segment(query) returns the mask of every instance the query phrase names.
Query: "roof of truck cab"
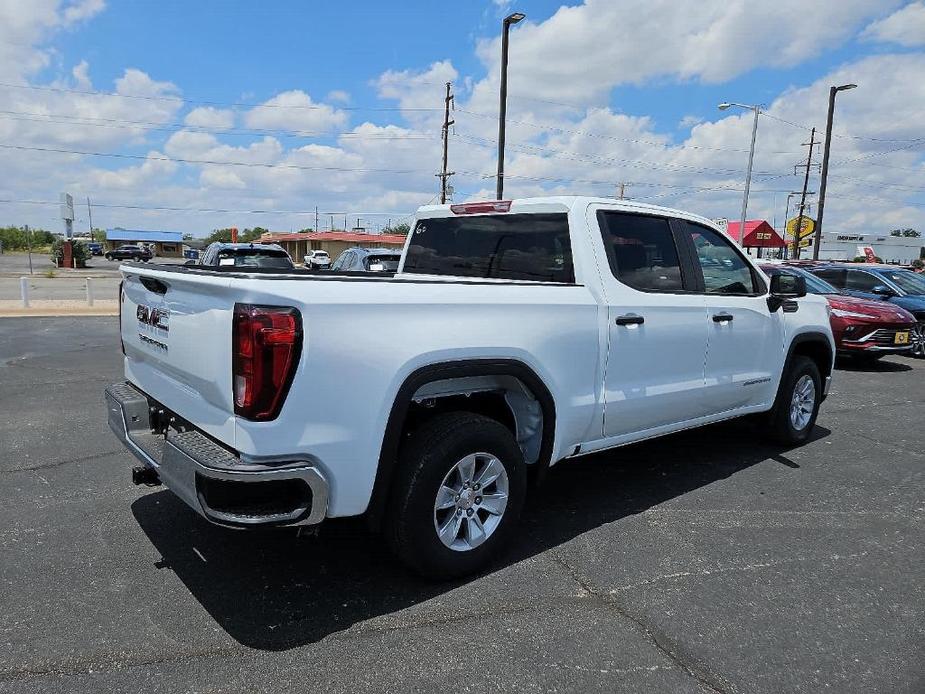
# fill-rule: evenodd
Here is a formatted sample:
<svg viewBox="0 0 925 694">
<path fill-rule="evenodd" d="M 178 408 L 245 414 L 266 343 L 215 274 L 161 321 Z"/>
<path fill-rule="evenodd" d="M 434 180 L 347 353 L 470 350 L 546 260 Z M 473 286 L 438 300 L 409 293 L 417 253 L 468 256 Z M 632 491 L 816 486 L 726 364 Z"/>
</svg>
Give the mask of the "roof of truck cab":
<svg viewBox="0 0 925 694">
<path fill-rule="evenodd" d="M 511 206 L 509 213 L 529 212 L 528 207 L 546 208 L 541 211 L 553 211 L 557 207 L 561 212 L 592 205 L 605 205 L 611 208 L 631 212 L 642 212 L 670 216 L 681 216 L 693 219 L 714 227 L 717 225 L 712 220 L 692 212 L 654 205 L 637 201 L 604 197 L 584 196 L 542 196 L 544 197 L 510 198 Z M 461 203 L 422 206 L 418 209 L 417 216 L 441 216 L 453 214 L 450 207 L 459 204 L 466 204 L 480 202 L 495 202 L 474 200 Z M 505 214 L 499 212 L 490 214 Z"/>
</svg>

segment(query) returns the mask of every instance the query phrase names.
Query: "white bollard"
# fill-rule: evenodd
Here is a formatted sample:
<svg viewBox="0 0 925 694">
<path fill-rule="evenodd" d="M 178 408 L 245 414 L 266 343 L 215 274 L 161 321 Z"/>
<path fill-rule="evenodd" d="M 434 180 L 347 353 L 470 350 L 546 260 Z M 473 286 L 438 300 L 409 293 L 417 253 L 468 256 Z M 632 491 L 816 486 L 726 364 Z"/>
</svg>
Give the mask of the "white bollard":
<svg viewBox="0 0 925 694">
<path fill-rule="evenodd" d="M 21 277 L 21 293 L 22 303 L 24 308 L 28 308 L 30 306 L 29 299 L 29 279 L 26 277 Z"/>
<path fill-rule="evenodd" d="M 86 280 L 86 297 L 87 305 L 92 307 L 94 305 L 94 301 L 91 278 L 87 277 Z"/>
</svg>

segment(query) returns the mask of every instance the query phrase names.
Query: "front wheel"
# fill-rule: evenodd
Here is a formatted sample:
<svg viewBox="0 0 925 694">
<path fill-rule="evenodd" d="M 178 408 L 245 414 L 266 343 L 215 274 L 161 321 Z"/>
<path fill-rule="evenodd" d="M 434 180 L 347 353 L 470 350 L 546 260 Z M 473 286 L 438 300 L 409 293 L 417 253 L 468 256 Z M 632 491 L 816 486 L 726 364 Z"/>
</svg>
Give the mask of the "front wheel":
<svg viewBox="0 0 925 694">
<path fill-rule="evenodd" d="M 109 261 L 113 261 L 113 258 L 111 254 L 107 253 L 104 257 Z"/>
<path fill-rule="evenodd" d="M 815 424 L 822 395 L 822 379 L 818 368 L 814 361 L 804 356 L 796 356 L 791 360 L 782 377 L 775 403 L 768 417 L 769 434 L 774 441 L 786 445 L 798 445 L 806 442 Z"/>
<path fill-rule="evenodd" d="M 479 571 L 510 540 L 523 505 L 526 489 L 526 472 L 522 454 L 511 432 L 494 419 L 472 413 L 456 412 L 436 416 L 418 429 L 401 452 L 398 473 L 386 521 L 386 536 L 393 551 L 410 568 L 429 578 L 448 579 Z"/>
<path fill-rule="evenodd" d="M 911 329 L 911 335 L 912 349 L 910 353 L 914 356 L 920 358 L 925 358 L 925 322 L 919 322 Z"/>
</svg>

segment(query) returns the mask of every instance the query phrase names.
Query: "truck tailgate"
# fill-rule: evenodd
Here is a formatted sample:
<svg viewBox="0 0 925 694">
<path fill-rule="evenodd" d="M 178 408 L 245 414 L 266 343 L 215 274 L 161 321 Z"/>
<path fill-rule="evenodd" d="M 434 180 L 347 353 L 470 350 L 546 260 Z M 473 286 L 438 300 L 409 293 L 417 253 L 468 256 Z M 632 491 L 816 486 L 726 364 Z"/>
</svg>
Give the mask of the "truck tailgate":
<svg viewBox="0 0 925 694">
<path fill-rule="evenodd" d="M 120 310 L 121 331 L 125 354 L 125 374 L 130 382 L 180 416 L 196 423 L 198 427 L 229 446 L 234 446 L 235 423 L 232 388 L 231 357 L 232 343 L 231 336 L 234 301 L 228 290 L 230 278 L 221 275 L 191 274 L 159 271 L 154 268 L 138 268 L 123 266 L 124 277 Z"/>
</svg>

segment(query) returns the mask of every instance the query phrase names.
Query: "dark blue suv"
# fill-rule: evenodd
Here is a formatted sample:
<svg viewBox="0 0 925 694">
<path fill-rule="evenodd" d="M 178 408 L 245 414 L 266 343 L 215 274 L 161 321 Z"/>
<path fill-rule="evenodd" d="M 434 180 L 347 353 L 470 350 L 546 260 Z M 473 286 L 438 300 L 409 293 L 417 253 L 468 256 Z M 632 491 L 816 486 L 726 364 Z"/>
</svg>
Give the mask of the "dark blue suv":
<svg viewBox="0 0 925 694">
<path fill-rule="evenodd" d="M 913 348 L 912 353 L 919 357 L 925 356 L 925 276 L 895 266 L 856 264 L 858 265 L 838 265 L 834 264 L 807 268 L 812 272 L 849 295 L 867 299 L 876 299 L 888 301 L 904 308 L 915 316 L 917 324 L 912 333 Z"/>
</svg>

